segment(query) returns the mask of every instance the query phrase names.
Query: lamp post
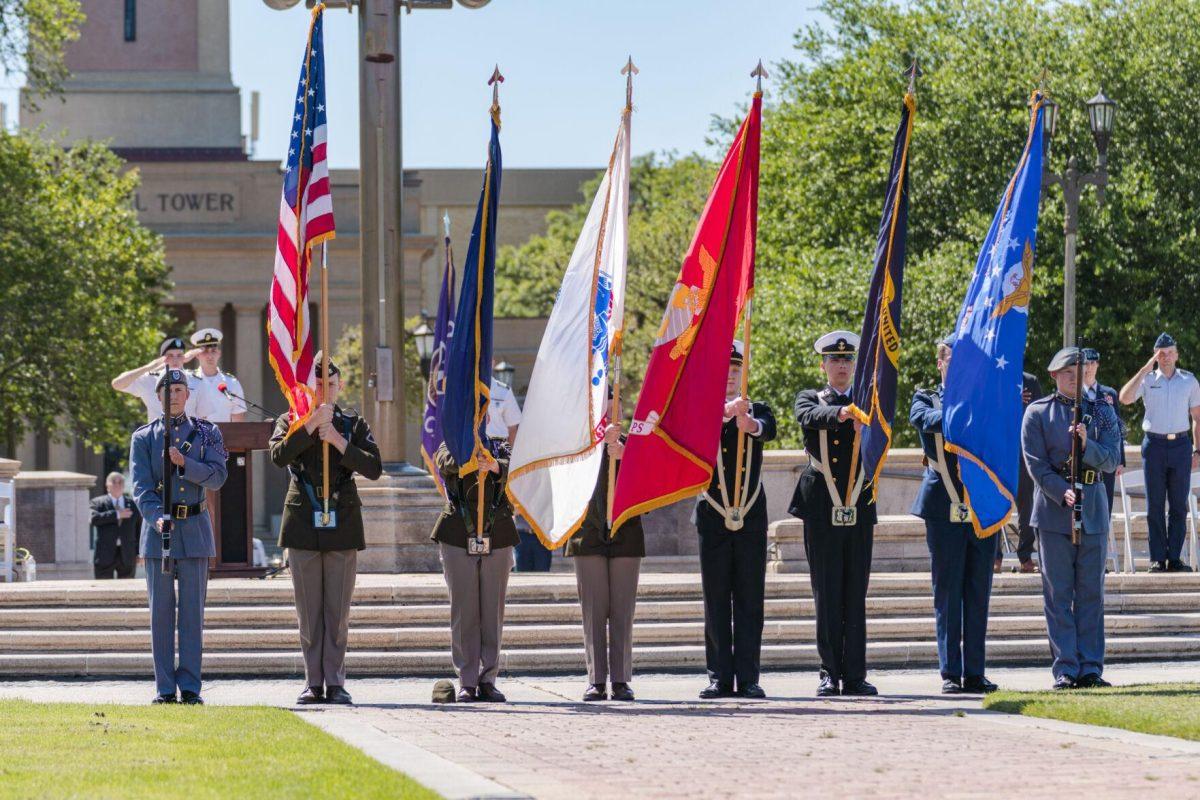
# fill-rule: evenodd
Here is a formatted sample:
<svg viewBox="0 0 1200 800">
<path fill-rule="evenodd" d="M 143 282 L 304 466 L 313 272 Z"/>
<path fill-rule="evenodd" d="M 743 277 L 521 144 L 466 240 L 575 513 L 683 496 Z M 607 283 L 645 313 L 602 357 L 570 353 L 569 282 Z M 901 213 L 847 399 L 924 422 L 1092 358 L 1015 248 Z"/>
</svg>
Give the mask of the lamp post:
<svg viewBox="0 0 1200 800">
<path fill-rule="evenodd" d="M 1083 191 L 1089 185 L 1096 187 L 1097 203 L 1103 206 L 1108 177 L 1107 168 L 1107 149 L 1113 128 L 1117 104 L 1100 92 L 1086 103 L 1090 127 L 1098 154 L 1096 170 L 1092 172 L 1080 172 L 1076 156 L 1069 157 L 1066 170 L 1060 174 L 1044 168 L 1042 183 L 1043 191 L 1056 184 L 1062 187 L 1064 204 L 1064 225 L 1065 245 L 1064 280 L 1063 347 L 1073 346 L 1076 339 L 1076 294 L 1075 265 L 1079 202 Z M 1045 104 L 1045 134 L 1043 140 L 1047 161 L 1051 141 L 1056 132 L 1058 117 L 1058 106 L 1051 100 Z"/>
<path fill-rule="evenodd" d="M 435 330 L 428 323 L 428 319 L 423 314 L 421 323 L 408 334 L 414 340 L 420 363 L 420 367 L 423 377 L 428 381 L 430 374 L 435 336 Z"/>
<path fill-rule="evenodd" d="M 379 447 L 386 473 L 394 475 L 424 475 L 406 461 L 405 372 L 403 368 L 403 244 L 402 203 L 403 181 L 401 105 L 400 11 L 452 9 L 453 0 L 325 0 L 326 7 L 358 12 L 360 143 L 359 197 L 363 391 L 363 406 L 369 413 L 373 435 Z M 263 0 L 269 7 L 285 11 L 300 0 Z M 480 9 L 491 0 L 458 0 L 458 4 L 469 9 Z M 305 0 L 310 9 L 316 0 Z"/>
<path fill-rule="evenodd" d="M 514 379 L 516 368 L 507 361 L 501 361 L 493 368 L 493 375 L 497 381 L 511 388 Z"/>
</svg>

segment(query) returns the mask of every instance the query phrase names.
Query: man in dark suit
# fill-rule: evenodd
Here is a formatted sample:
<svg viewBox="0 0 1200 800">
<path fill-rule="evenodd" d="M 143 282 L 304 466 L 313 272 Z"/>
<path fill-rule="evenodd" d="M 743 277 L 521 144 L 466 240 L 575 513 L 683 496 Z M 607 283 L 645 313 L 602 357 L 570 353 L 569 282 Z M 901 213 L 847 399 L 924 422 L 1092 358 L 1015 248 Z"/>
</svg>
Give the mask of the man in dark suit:
<svg viewBox="0 0 1200 800">
<path fill-rule="evenodd" d="M 764 621 L 765 578 L 767 554 L 767 505 L 761 482 L 762 445 L 776 437 L 776 421 L 770 406 L 741 397 L 741 376 L 744 358 L 741 343 L 734 341 L 731 355 L 720 454 L 709 487 L 699 498 L 695 516 L 700 542 L 700 561 L 705 613 L 706 664 L 710 684 L 698 694 L 702 700 L 735 695 L 745 698 L 763 698 L 766 694 L 759 684 L 761 640 Z M 740 487 L 737 478 L 737 452 L 739 435 L 744 441 Z"/>
<path fill-rule="evenodd" d="M 817 696 L 878 694 L 876 688 L 866 681 L 866 646 L 865 603 L 871 566 L 873 534 L 877 513 L 870 481 L 866 479 L 858 453 L 860 424 L 849 412 L 859 335 L 846 331 L 834 331 L 819 338 L 814 345 L 828 382 L 823 388 L 801 391 L 795 399 L 794 414 L 802 429 L 809 461 L 799 480 L 788 512 L 804 521 L 805 548 L 816 607 L 817 647 L 822 664 Z"/>
<path fill-rule="evenodd" d="M 1115 412 L 1119 407 L 1119 393 L 1115 388 L 1099 383 L 1097 377 L 1100 360 L 1100 352 L 1093 348 L 1083 348 L 1084 364 L 1084 385 L 1086 398 L 1093 402 L 1104 402 L 1113 407 Z M 1102 473 L 1110 510 L 1113 508 L 1115 489 L 1115 479 L 1123 470 L 1126 465 L 1124 447 L 1127 431 L 1126 426 L 1118 411 L 1117 418 L 1121 446 L 1120 461 L 1115 471 Z"/>
<path fill-rule="evenodd" d="M 94 578 L 99 579 L 131 578 L 135 575 L 142 518 L 131 496 L 124 492 L 125 483 L 123 475 L 113 471 L 106 478 L 107 493 L 91 500 L 91 523 L 96 531 L 94 550 Z"/>
</svg>

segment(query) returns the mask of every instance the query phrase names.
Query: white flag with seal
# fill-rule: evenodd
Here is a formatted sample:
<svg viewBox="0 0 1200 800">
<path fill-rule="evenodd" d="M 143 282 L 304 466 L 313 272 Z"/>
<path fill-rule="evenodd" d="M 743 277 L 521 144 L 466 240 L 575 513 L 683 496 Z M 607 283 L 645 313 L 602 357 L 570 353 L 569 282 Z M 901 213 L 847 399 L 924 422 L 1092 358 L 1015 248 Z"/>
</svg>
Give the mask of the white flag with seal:
<svg viewBox="0 0 1200 800">
<path fill-rule="evenodd" d="M 523 418 L 511 454 L 507 492 L 517 511 L 524 516 L 543 544 L 552 549 L 564 543 L 581 525 L 598 482 L 608 393 L 610 362 L 623 325 L 626 262 L 630 156 L 630 108 L 625 108 L 607 170 L 597 192 L 572 255 L 540 345 L 524 405 Z"/>
</svg>

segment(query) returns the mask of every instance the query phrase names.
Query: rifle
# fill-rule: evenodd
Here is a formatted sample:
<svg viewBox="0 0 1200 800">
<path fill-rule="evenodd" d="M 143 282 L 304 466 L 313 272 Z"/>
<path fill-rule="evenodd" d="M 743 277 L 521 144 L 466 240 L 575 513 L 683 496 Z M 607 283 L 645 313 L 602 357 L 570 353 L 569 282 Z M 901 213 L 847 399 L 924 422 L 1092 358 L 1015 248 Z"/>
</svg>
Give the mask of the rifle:
<svg viewBox="0 0 1200 800">
<path fill-rule="evenodd" d="M 163 435 L 164 439 L 163 460 L 163 484 L 162 495 L 163 511 L 161 536 L 162 552 L 162 574 L 171 574 L 170 560 L 171 530 L 173 523 L 171 495 L 171 479 L 174 468 L 170 458 L 171 438 L 171 423 L 172 417 L 170 409 L 171 384 L 169 380 L 163 391 Z"/>
<path fill-rule="evenodd" d="M 1077 427 L 1082 424 L 1083 362 L 1081 342 L 1077 339 L 1076 388 L 1073 405 L 1073 426 L 1071 436 L 1071 468 L 1070 481 L 1075 494 L 1075 498 L 1072 510 L 1072 528 L 1071 541 L 1073 545 L 1080 545 L 1081 539 L 1083 512 L 1083 493 L 1080 440 Z"/>
</svg>

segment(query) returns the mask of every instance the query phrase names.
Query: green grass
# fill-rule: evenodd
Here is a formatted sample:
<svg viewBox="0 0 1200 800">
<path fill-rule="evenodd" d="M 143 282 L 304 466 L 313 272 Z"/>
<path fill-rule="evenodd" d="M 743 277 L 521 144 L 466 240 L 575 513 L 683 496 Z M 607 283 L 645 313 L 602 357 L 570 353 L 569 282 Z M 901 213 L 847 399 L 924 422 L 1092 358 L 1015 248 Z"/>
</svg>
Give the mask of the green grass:
<svg viewBox="0 0 1200 800">
<path fill-rule="evenodd" d="M 0 701 L 0 798 L 180 798 L 184 800 L 211 798 L 437 798 L 436 794 L 302 720 L 287 710 L 263 707 L 97 706 L 74 704 L 37 704 L 21 701 Z"/>
<path fill-rule="evenodd" d="M 1164 735 L 1200 741 L 1200 684 L 1193 683 L 1137 685 L 1099 689 L 1053 692 L 997 692 L 985 698 L 983 704 L 989 710 L 1095 725 L 1119 728 L 1137 732 Z"/>
</svg>

